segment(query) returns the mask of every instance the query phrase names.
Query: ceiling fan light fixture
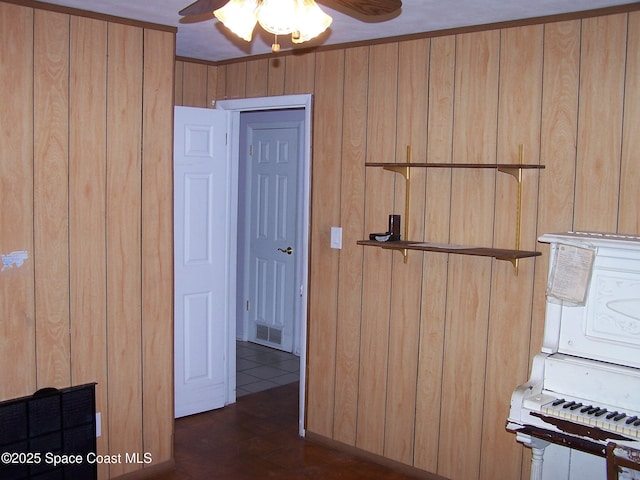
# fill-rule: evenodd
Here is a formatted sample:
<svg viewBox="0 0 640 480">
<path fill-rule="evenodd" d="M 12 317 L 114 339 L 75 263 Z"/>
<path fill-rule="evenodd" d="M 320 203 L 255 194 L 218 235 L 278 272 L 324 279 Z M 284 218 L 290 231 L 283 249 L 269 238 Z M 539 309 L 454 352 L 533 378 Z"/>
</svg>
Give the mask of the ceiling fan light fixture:
<svg viewBox="0 0 640 480">
<path fill-rule="evenodd" d="M 251 41 L 253 31 L 258 20 L 257 14 L 258 4 L 258 0 L 231 0 L 226 4 L 213 12 L 215 17 L 227 28 L 241 38 L 248 42 Z"/>
<path fill-rule="evenodd" d="M 314 0 L 298 0 L 298 8 L 296 22 L 297 29 L 292 34 L 292 39 L 293 43 L 302 43 L 310 40 L 316 37 L 325 31 L 332 24 L 332 17 L 323 12 Z"/>
<path fill-rule="evenodd" d="M 236 35 L 248 42 L 251 40 L 256 23 L 259 23 L 264 30 L 277 36 L 291 34 L 293 43 L 303 43 L 316 37 L 327 29 L 332 22 L 332 18 L 320 9 L 314 0 L 230 0 L 224 6 L 214 11 L 214 16 Z"/>
<path fill-rule="evenodd" d="M 289 34 L 296 30 L 295 25 L 298 13 L 298 0 L 261 0 L 257 14 L 258 22 L 266 31 L 275 35 L 284 35 Z"/>
</svg>

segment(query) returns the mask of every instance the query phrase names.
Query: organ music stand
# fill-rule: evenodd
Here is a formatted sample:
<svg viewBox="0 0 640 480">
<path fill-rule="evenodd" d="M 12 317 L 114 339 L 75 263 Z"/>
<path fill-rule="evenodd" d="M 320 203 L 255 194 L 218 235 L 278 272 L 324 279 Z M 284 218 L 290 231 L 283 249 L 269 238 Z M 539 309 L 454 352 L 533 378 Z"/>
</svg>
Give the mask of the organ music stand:
<svg viewBox="0 0 640 480">
<path fill-rule="evenodd" d="M 640 450 L 625 446 L 618 445 L 613 442 L 608 442 L 606 449 L 607 480 L 631 480 L 640 479 Z"/>
</svg>

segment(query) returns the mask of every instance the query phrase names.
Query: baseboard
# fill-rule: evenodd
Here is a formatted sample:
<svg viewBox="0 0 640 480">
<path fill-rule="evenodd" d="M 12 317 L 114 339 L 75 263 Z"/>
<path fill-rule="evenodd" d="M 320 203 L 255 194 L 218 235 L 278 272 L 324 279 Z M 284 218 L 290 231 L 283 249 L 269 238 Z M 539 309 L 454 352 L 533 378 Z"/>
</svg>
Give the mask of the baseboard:
<svg viewBox="0 0 640 480">
<path fill-rule="evenodd" d="M 376 463 L 413 477 L 428 480 L 449 480 L 444 477 L 410 466 L 358 448 L 314 433 L 307 430 L 305 433 L 305 439 L 342 452 L 347 453 L 371 462 Z"/>
<path fill-rule="evenodd" d="M 154 477 L 161 474 L 166 473 L 175 469 L 175 463 L 173 459 L 152 466 L 148 466 L 138 470 L 116 477 L 119 480 L 142 480 Z"/>
</svg>

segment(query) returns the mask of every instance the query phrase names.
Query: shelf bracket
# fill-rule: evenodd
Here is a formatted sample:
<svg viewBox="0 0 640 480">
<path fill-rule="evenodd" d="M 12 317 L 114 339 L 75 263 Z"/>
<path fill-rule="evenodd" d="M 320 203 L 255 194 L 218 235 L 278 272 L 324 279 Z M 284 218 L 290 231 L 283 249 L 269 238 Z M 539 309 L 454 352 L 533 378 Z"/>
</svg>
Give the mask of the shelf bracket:
<svg viewBox="0 0 640 480">
<path fill-rule="evenodd" d="M 522 198 L 522 167 L 498 167 L 499 171 L 513 176 L 516 180 L 517 184 L 516 217 L 515 236 L 515 251 L 520 249 Z M 518 164 L 523 166 L 523 144 L 520 144 L 518 148 Z M 518 275 L 519 259 L 508 259 L 514 266 L 516 276 Z"/>
<path fill-rule="evenodd" d="M 407 144 L 406 165 L 395 165 L 391 164 L 383 166 L 384 170 L 390 171 L 401 174 L 405 180 L 405 201 L 404 224 L 404 240 L 408 240 L 409 236 L 409 221 L 410 199 L 410 176 L 411 169 L 410 165 L 411 161 L 411 146 Z M 402 249 L 403 258 L 405 264 L 407 263 L 408 253 L 408 249 Z"/>
</svg>

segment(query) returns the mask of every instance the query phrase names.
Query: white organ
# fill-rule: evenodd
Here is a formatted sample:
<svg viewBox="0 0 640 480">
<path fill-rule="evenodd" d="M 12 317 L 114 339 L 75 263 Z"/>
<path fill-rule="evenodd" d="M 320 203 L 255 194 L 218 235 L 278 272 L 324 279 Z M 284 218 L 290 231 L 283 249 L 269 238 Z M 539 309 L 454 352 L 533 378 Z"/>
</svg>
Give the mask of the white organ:
<svg viewBox="0 0 640 480">
<path fill-rule="evenodd" d="M 543 344 L 541 351 L 533 359 L 529 381 L 516 388 L 512 395 L 507 430 L 516 433 L 516 439 L 533 449 L 531 480 L 541 480 L 545 447 L 554 444 L 605 458 L 605 448 L 610 442 L 640 450 L 640 237 L 586 232 L 542 235 L 539 240 L 551 244 L 549 276 Z"/>
</svg>

